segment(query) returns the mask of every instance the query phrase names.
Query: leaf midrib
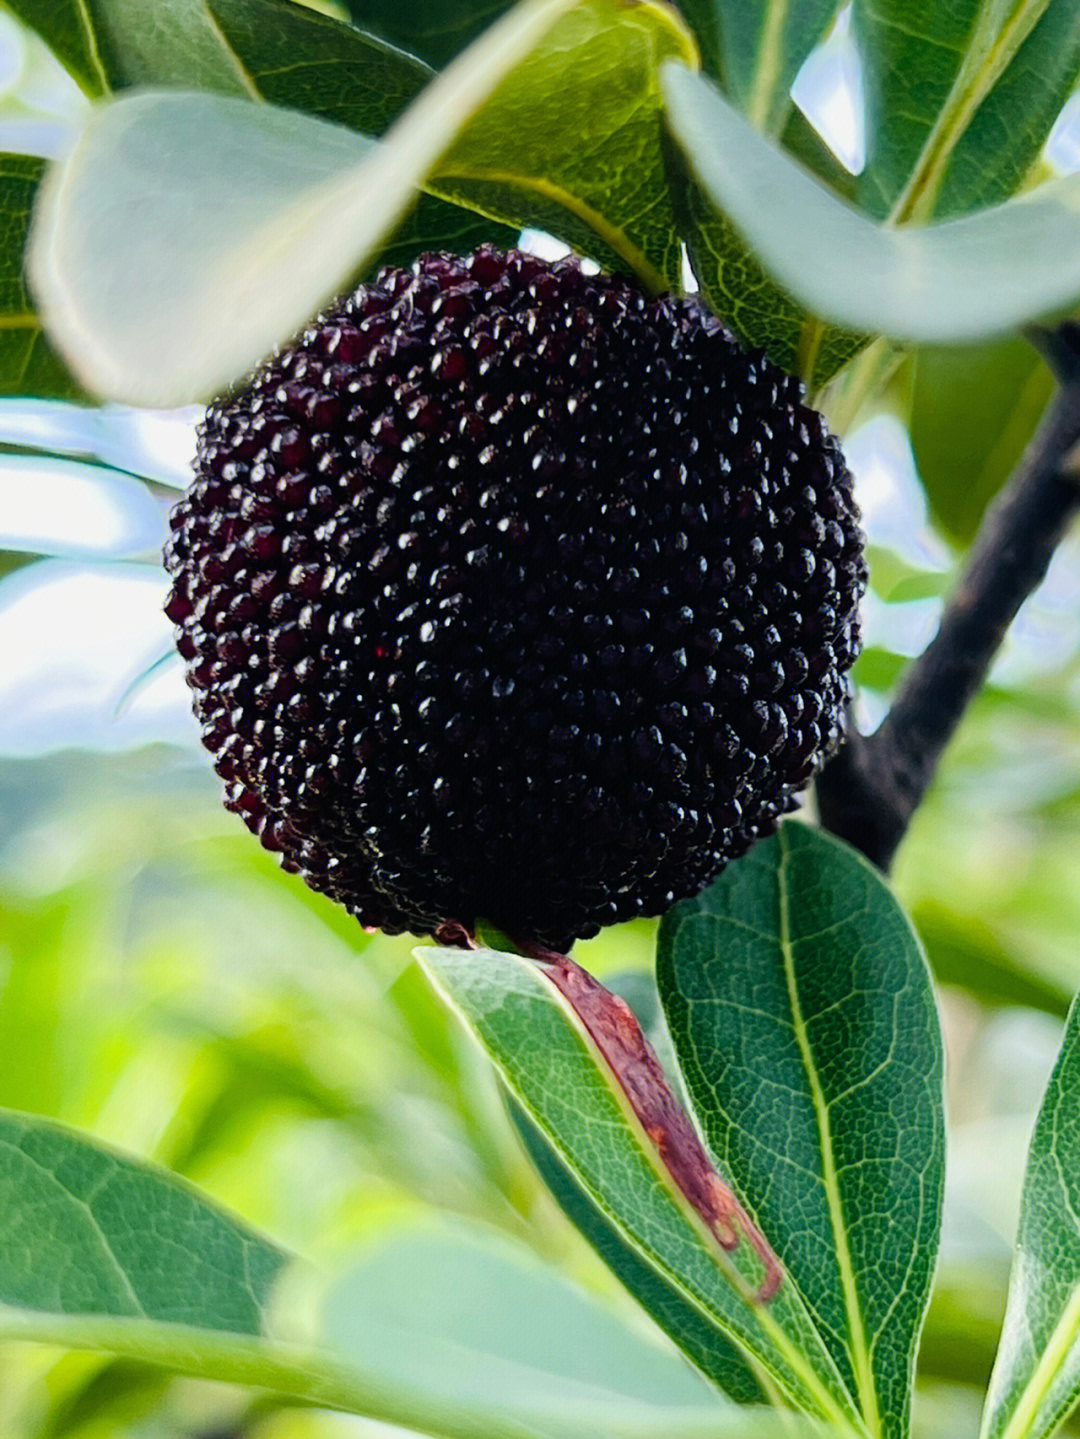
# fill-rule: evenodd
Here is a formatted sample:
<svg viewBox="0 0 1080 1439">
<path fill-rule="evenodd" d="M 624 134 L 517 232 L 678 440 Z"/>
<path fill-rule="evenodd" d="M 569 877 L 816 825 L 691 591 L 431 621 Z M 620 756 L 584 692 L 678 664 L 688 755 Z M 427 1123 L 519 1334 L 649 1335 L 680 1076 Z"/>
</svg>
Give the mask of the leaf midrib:
<svg viewBox="0 0 1080 1439">
<path fill-rule="evenodd" d="M 111 1266 L 119 1280 L 122 1290 L 134 1307 L 134 1317 L 150 1318 L 142 1302 L 133 1286 L 129 1275 L 113 1249 L 112 1243 L 93 1211 L 89 1199 L 79 1195 L 63 1182 L 55 1171 L 35 1158 L 23 1147 L 9 1140 L 0 1138 L 0 1149 L 8 1149 L 41 1174 L 65 1196 L 67 1201 L 84 1214 L 107 1262 Z M 111 1176 L 105 1175 L 96 1188 L 103 1187 Z"/>
<path fill-rule="evenodd" d="M 1047 1433 L 1046 1415 L 1039 1430 L 1034 1429 L 1038 1412 L 1067 1359 L 1080 1332 L 1080 1284 L 1073 1288 L 1072 1293 L 1023 1391 L 1010 1419 L 998 1439 L 1024 1439 L 1036 1432 Z M 981 1432 L 981 1439 L 990 1439 L 992 1415 L 988 1409 Z"/>
<path fill-rule="evenodd" d="M 207 21 L 222 50 L 236 72 L 240 82 L 253 100 L 264 100 L 254 77 L 244 64 L 227 38 L 209 0 L 203 0 L 202 8 L 206 16 Z"/>
<path fill-rule="evenodd" d="M 838 1181 L 828 1106 L 808 1038 L 795 975 L 794 946 L 791 933 L 789 893 L 786 872 L 791 852 L 782 826 L 778 835 L 782 858 L 778 871 L 778 936 L 795 1036 L 816 1116 L 822 1155 L 822 1177 L 833 1235 L 846 1315 L 851 1335 L 851 1351 L 860 1406 L 869 1434 L 879 1437 L 883 1432 L 877 1394 L 847 1233 L 847 1226 Z"/>
<path fill-rule="evenodd" d="M 770 0 L 761 30 L 754 78 L 748 110 L 749 118 L 756 127 L 765 132 L 774 94 L 781 70 L 780 59 L 781 43 L 789 8 L 788 0 Z"/>
<path fill-rule="evenodd" d="M 112 93 L 113 88 L 108 78 L 101 56 L 97 34 L 86 0 L 77 0 L 78 10 L 86 35 L 87 53 L 101 85 L 103 93 L 107 95 Z"/>
<path fill-rule="evenodd" d="M 974 64 L 973 73 L 969 68 L 979 44 L 979 27 L 977 22 L 950 92 L 933 126 L 908 180 L 890 211 L 887 223 L 898 224 L 927 221 L 930 217 L 953 152 L 978 110 L 1049 6 L 1050 0 L 1019 0 L 1017 5 L 990 45 L 982 62 Z"/>
</svg>

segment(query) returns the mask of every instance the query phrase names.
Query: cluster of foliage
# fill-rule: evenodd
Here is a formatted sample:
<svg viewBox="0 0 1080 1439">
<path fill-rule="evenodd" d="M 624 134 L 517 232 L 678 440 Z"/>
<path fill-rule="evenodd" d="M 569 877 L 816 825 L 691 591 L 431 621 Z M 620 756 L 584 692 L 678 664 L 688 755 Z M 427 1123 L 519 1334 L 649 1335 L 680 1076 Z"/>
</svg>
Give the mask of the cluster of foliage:
<svg viewBox="0 0 1080 1439">
<path fill-rule="evenodd" d="M 510 1137 L 512 1124 L 546 1187 L 621 1283 L 702 1376 L 639 1327 L 504 1246 L 430 1232 L 374 1249 L 330 1286 L 185 1181 L 39 1116 L 63 1108 L 50 1086 L 56 1066 L 80 1071 L 64 1116 L 102 1128 L 94 1069 L 121 1040 L 108 1028 L 71 1056 L 63 1028 L 84 998 L 63 971 L 43 1022 L 41 979 L 24 965 L 35 944 L 46 967 L 87 919 L 86 900 L 58 889 L 50 925 L 5 914 L 16 962 L 0 1018 L 15 1060 L 3 1096 L 39 1113 L 0 1114 L 0 1335 L 117 1355 L 52 1430 L 69 1433 L 154 1364 L 438 1435 L 520 1439 L 810 1432 L 903 1437 L 938 1253 L 945 1163 L 940 1007 L 920 940 L 879 872 L 825 832 L 792 822 L 667 916 L 658 930 L 655 981 L 638 972 L 629 990 L 718 1166 L 784 1266 L 780 1290 L 763 1301 L 764 1259 L 749 1242 L 724 1250 L 680 1191 L 580 1017 L 528 958 L 426 946 L 385 996 L 356 973 L 394 965 L 325 905 L 260 872 L 242 923 L 250 953 L 269 893 L 334 934 L 325 962 L 274 981 L 289 1020 L 239 1037 L 229 995 L 170 1007 L 212 1050 L 209 1100 L 157 1149 L 173 1169 L 197 1172 L 243 1112 L 261 1119 L 267 1095 L 354 1128 L 408 1191 L 434 1186 L 448 1208 L 498 1219 L 519 1236 L 554 1221 Z M 9 394 L 164 405 L 203 399 L 242 373 L 352 278 L 379 263 L 542 229 L 653 290 L 682 287 L 685 250 L 706 299 L 743 338 L 801 376 L 842 435 L 883 396 L 904 404 L 934 516 L 963 546 L 1032 433 L 1053 384 L 1037 352 L 1011 336 L 1080 297 L 1079 178 L 1043 175 L 1042 148 L 1080 73 L 1080 21 L 1066 0 L 852 5 L 867 100 L 867 163 L 857 178 L 837 164 L 790 101 L 795 75 L 835 20 L 835 3 L 747 6 L 736 0 L 686 0 L 682 12 L 644 0 L 567 0 L 409 5 L 352 0 L 345 18 L 277 0 L 176 0 L 165 12 L 140 0 L 10 1 L 97 104 L 62 165 L 11 154 L 0 165 L 9 262 L 0 276 L 0 386 Z M 1033 1135 L 1005 1328 L 982 1417 L 984 1439 L 1048 1435 L 1080 1397 L 1079 1015 L 1072 1014 Z M 983 874 L 978 930 L 958 895 L 988 851 L 961 797 L 915 829 L 920 929 L 938 973 L 978 998 L 1065 1013 L 1073 976 L 1044 962 L 1067 923 L 1052 872 L 1041 939 L 1034 898 Z M 425 1056 L 427 1103 L 444 1106 L 474 1170 L 450 1180 L 424 1152 L 431 1133 L 386 1105 L 395 1066 L 358 1076 L 342 1058 L 369 1008 L 385 1016 L 384 1056 L 407 1041 Z M 1060 676 L 1044 695 L 988 692 L 976 713 L 981 744 L 1030 746 L 1036 718 L 1052 742 L 1074 721 Z M 144 858 L 142 907 L 168 916 L 160 946 L 215 975 L 209 915 L 201 926 Z M 926 1372 L 979 1379 L 997 1342 L 980 1340 L 969 1301 L 958 1344 L 940 1299 L 922 1353 Z M 502 1078 L 511 1120 L 498 1117 L 490 1088 L 432 996 L 444 998 Z M 1061 381 L 1052 478 L 1075 441 L 1075 377 L 1051 344 Z M 1013 832 L 1076 820 L 1075 775 Z M 884 689 L 897 657 L 867 655 L 860 678 Z M 641 946 L 642 930 L 598 942 Z M 290 909 L 294 949 L 309 944 Z"/>
</svg>

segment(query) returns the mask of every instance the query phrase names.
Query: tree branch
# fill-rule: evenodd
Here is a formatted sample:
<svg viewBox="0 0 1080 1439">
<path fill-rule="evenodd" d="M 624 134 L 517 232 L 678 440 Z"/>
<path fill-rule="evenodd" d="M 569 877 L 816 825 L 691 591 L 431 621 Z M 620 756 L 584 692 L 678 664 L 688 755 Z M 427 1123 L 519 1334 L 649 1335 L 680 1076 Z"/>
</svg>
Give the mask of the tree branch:
<svg viewBox="0 0 1080 1439">
<path fill-rule="evenodd" d="M 1080 506 L 1080 325 L 1067 321 L 1055 329 L 1028 333 L 1055 373 L 1060 385 L 1043 421 L 1016 471 L 985 517 L 958 584 L 948 602 L 936 637 L 909 669 L 885 721 L 871 736 L 852 734 L 819 776 L 816 789 L 822 824 L 886 870 L 933 777 L 942 754 L 972 698 L 980 688 L 1008 628 L 1024 601 L 1043 579 L 1056 548 Z"/>
</svg>

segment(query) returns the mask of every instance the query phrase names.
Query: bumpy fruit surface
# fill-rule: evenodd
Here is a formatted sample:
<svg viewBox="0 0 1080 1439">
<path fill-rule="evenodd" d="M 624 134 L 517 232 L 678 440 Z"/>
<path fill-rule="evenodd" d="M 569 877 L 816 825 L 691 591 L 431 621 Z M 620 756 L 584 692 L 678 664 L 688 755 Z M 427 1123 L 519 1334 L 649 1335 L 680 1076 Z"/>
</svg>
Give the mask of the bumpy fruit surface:
<svg viewBox="0 0 1080 1439">
<path fill-rule="evenodd" d="M 169 603 L 204 736 L 232 808 L 289 869 L 343 903 L 368 927 L 423 933 L 484 918 L 516 938 L 559 949 L 613 921 L 659 912 L 698 889 L 774 824 L 837 742 L 865 572 L 849 474 L 820 417 L 802 404 L 799 383 L 738 343 L 695 299 L 648 299 L 628 281 L 483 247 L 467 259 L 428 254 L 407 271 L 389 270 L 320 317 L 237 393 L 211 406 L 200 432 L 195 484 L 174 512 L 167 562 L 175 583 Z"/>
</svg>

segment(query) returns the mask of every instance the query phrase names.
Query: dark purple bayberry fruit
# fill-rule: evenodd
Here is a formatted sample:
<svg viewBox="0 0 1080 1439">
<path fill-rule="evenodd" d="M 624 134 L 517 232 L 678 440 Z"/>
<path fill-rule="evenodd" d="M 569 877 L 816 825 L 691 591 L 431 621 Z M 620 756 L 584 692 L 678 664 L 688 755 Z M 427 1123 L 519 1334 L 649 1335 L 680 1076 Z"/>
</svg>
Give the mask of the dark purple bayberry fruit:
<svg viewBox="0 0 1080 1439">
<path fill-rule="evenodd" d="M 227 803 L 291 871 L 344 904 L 367 927 L 423 933 L 484 918 L 517 939 L 560 949 L 614 921 L 657 913 L 700 888 L 776 822 L 837 742 L 865 572 L 849 474 L 819 416 L 801 403 L 801 386 L 758 354 L 748 354 L 696 299 L 650 299 L 626 280 L 485 247 L 466 258 L 428 254 L 407 271 L 390 269 L 318 318 L 242 389 L 210 407 L 200 433 L 195 484 L 174 511 L 167 563 L 175 584 L 167 606 Z"/>
</svg>

